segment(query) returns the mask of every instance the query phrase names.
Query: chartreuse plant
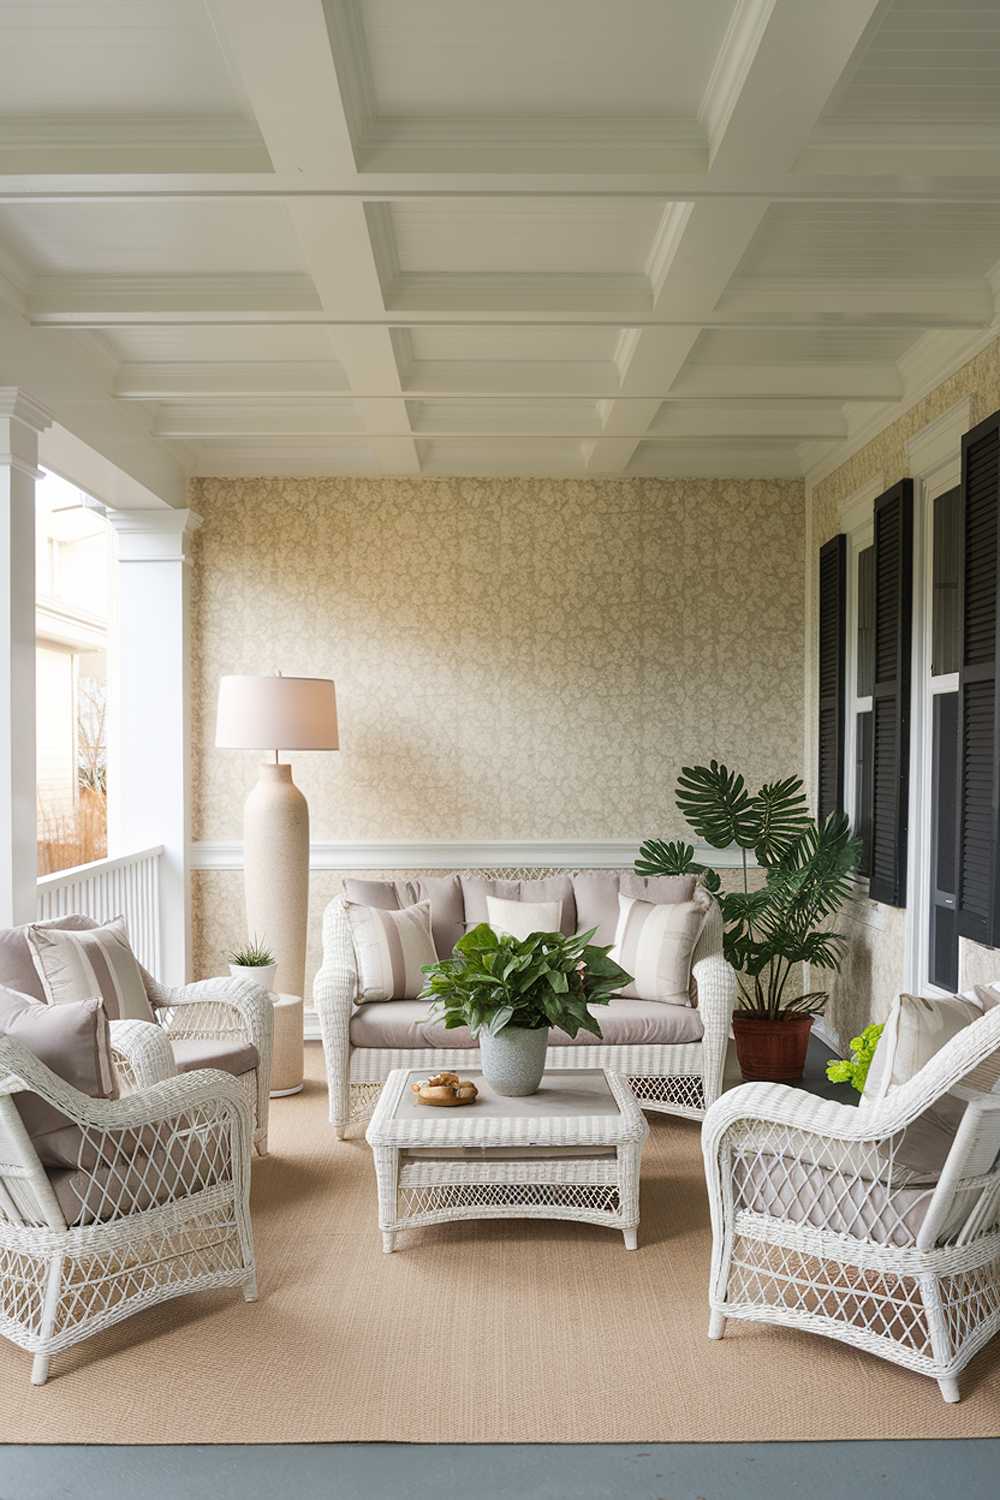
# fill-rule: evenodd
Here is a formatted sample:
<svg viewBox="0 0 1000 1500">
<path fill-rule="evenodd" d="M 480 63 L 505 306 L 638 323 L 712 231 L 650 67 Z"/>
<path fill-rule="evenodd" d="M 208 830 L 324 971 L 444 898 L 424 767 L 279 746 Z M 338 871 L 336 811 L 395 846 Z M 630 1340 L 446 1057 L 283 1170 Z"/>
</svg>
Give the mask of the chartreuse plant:
<svg viewBox="0 0 1000 1500">
<path fill-rule="evenodd" d="M 448 1030 L 466 1026 L 475 1037 L 483 1030 L 494 1036 L 506 1026 L 534 1030 L 555 1025 L 574 1037 L 580 1029 L 601 1037 L 600 1025 L 587 1007 L 605 1004 L 632 978 L 608 956 L 609 948 L 589 943 L 595 929 L 570 937 L 557 933 L 536 932 L 523 939 L 496 932 L 484 922 L 459 939 L 452 957 L 424 967 L 426 982 L 421 997 L 433 1000 L 433 1009 Z"/>
<path fill-rule="evenodd" d="M 871 1024 L 850 1041 L 850 1058 L 831 1061 L 827 1064 L 826 1075 L 829 1081 L 849 1083 L 859 1094 L 863 1093 L 871 1063 L 880 1037 L 884 1029 L 882 1024 Z"/>
<path fill-rule="evenodd" d="M 724 954 L 736 972 L 739 985 L 738 1008 L 744 1013 L 771 1020 L 794 1014 L 819 1014 L 827 1000 L 824 990 L 789 993 L 789 984 L 802 962 L 821 969 L 839 970 L 846 938 L 825 925 L 851 895 L 851 879 L 860 855 L 860 841 L 852 837 L 846 815 L 834 812 L 820 826 L 808 812 L 802 781 L 794 776 L 765 785 L 752 795 L 743 777 L 714 760 L 707 766 L 683 767 L 677 787 L 676 804 L 698 838 L 716 848 L 739 847 L 742 856 L 743 890 L 723 893 L 719 873 L 694 861 L 694 846 L 680 841 L 645 841 L 634 866 L 639 875 L 701 873 L 704 886 L 714 895 L 724 917 Z M 749 853 L 765 873 L 762 887 L 750 889 Z"/>
</svg>

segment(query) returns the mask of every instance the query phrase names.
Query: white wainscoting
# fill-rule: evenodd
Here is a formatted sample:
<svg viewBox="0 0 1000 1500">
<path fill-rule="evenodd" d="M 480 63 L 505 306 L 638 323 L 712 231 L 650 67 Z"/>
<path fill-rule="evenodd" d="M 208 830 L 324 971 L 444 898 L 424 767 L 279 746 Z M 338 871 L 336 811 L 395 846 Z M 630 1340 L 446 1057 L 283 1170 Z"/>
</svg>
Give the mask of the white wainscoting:
<svg viewBox="0 0 1000 1500">
<path fill-rule="evenodd" d="M 396 870 L 543 867 L 548 868 L 629 868 L 633 865 L 641 839 L 614 841 L 382 841 L 364 842 L 314 841 L 310 846 L 310 868 L 317 870 Z M 191 847 L 191 868 L 195 870 L 243 870 L 243 847 L 240 841 L 195 841 Z M 702 844 L 695 844 L 695 859 L 716 868 L 737 868 L 742 864 L 739 849 L 714 849 Z"/>
</svg>

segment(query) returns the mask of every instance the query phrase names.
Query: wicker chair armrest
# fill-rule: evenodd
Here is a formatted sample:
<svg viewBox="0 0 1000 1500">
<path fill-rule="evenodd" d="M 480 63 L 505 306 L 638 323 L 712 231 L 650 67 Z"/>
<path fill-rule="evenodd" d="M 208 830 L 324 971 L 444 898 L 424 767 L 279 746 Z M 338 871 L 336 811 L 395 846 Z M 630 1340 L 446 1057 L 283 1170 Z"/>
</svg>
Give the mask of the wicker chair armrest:
<svg viewBox="0 0 1000 1500">
<path fill-rule="evenodd" d="M 128 1091 L 145 1088 L 176 1075 L 177 1070 L 169 1039 L 161 1026 L 152 1022 L 137 1020 L 115 1020 L 110 1023 L 111 1048 L 120 1080 Z"/>
<path fill-rule="evenodd" d="M 897 1132 L 905 1122 L 894 1123 L 893 1117 L 884 1120 L 885 1111 L 875 1109 L 860 1111 L 855 1107 L 823 1099 L 784 1084 L 748 1083 L 732 1089 L 711 1105 L 702 1124 L 702 1145 L 706 1160 L 715 1156 L 724 1135 L 734 1127 L 757 1123 L 764 1127 L 781 1125 L 797 1132 L 828 1140 L 863 1141 L 879 1140 Z"/>
</svg>

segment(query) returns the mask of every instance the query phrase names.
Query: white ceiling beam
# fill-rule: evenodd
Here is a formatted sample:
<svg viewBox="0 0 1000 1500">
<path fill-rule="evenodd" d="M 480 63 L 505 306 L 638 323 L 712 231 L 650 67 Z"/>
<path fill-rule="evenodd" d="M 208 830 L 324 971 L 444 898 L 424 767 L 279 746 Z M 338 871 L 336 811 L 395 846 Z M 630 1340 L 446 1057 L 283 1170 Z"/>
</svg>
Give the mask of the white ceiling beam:
<svg viewBox="0 0 1000 1500">
<path fill-rule="evenodd" d="M 669 401 L 765 398 L 769 400 L 880 401 L 898 400 L 903 392 L 902 376 L 894 364 L 859 363 L 795 364 L 782 365 L 694 363 L 686 365 L 663 399 Z"/>
<path fill-rule="evenodd" d="M 453 173 L 336 173 L 327 168 L 316 172 L 230 173 L 0 173 L 0 204 L 174 201 L 199 202 L 226 200 L 288 201 L 331 198 L 385 203 L 472 197 L 495 200 L 546 198 L 647 198 L 682 202 L 747 197 L 773 202 L 868 201 L 883 203 L 1000 203 L 1000 177 L 993 173 L 972 175 L 891 173 L 846 174 L 822 172 L 760 170 L 665 173 L 586 172 L 556 173 L 507 172 Z"/>
<path fill-rule="evenodd" d="M 8 277 L 12 292 L 38 326 L 96 328 L 163 323 L 174 326 L 217 324 L 276 326 L 312 325 L 358 329 L 392 326 L 579 326 L 683 329 L 695 333 L 703 328 L 807 328 L 853 327 L 892 329 L 981 328 L 993 317 L 994 297 L 986 280 L 944 279 L 938 282 L 876 281 L 773 283 L 748 278 L 726 288 L 713 309 L 701 311 L 673 296 L 599 299 L 576 291 L 571 305 L 559 305 L 555 292 L 563 278 L 553 277 L 550 297 L 541 277 L 523 278 L 532 285 L 519 298 L 507 297 L 500 306 L 484 301 L 457 308 L 453 298 L 420 309 L 385 306 L 368 250 L 368 219 L 354 204 L 300 206 L 294 217 L 322 267 L 315 278 L 301 274 L 41 275 L 19 287 Z M 366 281 L 364 297 L 349 295 L 350 282 L 340 268 L 349 254 Z M 713 205 L 704 216 L 725 220 Z M 316 280 L 330 281 L 321 297 Z M 325 259 L 336 247 L 336 265 Z"/>
<path fill-rule="evenodd" d="M 0 116 L 0 175 L 145 174 L 180 173 L 269 173 L 273 168 L 257 129 L 240 117 L 209 115 L 160 116 L 135 115 L 61 115 Z"/>
<path fill-rule="evenodd" d="M 305 361 L 271 361 L 263 359 L 243 362 L 184 361 L 168 362 L 123 362 L 117 367 L 112 393 L 122 401 L 153 401 L 214 400 L 260 396 L 316 396 L 348 391 L 349 385 L 345 374 L 335 362 Z"/>
<path fill-rule="evenodd" d="M 731 173 L 744 178 L 764 164 L 777 176 L 790 173 L 879 0 L 842 0 L 834 7 L 825 0 L 739 0 L 705 92 L 701 113 L 710 145 L 710 175 Z M 766 212 L 767 201 L 743 196 L 715 201 L 692 201 L 688 209 L 667 208 L 661 226 L 666 247 L 658 272 L 659 287 L 654 311 L 701 316 L 711 313 L 726 290 Z M 683 368 L 698 337 L 697 328 L 635 339 L 622 383 L 623 394 L 655 384 L 667 392 Z M 605 417 L 606 442 L 595 443 L 590 464 L 602 473 L 626 469 L 633 455 L 623 430 L 635 418 L 632 410 L 612 402 Z M 648 408 L 650 423 L 657 411 Z"/>
<path fill-rule="evenodd" d="M 208 8 L 220 42 L 242 80 L 276 172 L 297 173 L 331 169 L 349 175 L 355 166 L 347 112 L 321 0 L 284 0 L 279 8 L 269 0 L 208 0 Z M 385 304 L 365 204 L 356 198 L 346 200 L 305 198 L 288 205 L 322 309 L 328 317 L 385 315 Z M 392 433 L 395 442 L 383 446 L 387 464 L 394 472 L 419 473 L 420 459 L 416 445 L 404 435 L 409 424 L 389 327 L 374 326 L 340 331 L 333 340 L 338 359 L 347 372 L 352 389 L 396 389 L 395 403 L 359 404 L 367 426 L 374 432 Z"/>
</svg>

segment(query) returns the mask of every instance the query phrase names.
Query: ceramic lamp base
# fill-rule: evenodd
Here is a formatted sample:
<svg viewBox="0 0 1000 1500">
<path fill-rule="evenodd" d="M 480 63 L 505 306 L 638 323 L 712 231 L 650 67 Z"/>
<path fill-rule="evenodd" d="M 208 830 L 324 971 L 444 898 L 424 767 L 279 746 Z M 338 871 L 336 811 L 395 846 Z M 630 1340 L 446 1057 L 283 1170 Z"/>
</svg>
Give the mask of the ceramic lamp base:
<svg viewBox="0 0 1000 1500">
<path fill-rule="evenodd" d="M 290 764 L 261 764 L 258 781 L 247 798 L 244 815 L 244 871 L 248 936 L 259 939 L 272 951 L 278 964 L 273 986 L 277 991 L 302 997 L 304 992 L 309 873 L 309 821 L 307 801 L 293 782 Z"/>
</svg>

